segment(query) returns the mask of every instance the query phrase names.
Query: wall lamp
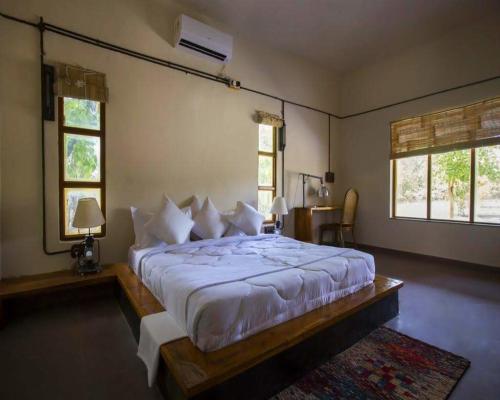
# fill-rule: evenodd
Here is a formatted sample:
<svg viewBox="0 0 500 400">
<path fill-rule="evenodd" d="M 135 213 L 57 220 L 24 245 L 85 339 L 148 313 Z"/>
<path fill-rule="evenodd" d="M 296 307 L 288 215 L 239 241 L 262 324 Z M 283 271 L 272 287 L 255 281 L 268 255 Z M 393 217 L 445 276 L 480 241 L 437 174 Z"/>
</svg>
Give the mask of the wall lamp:
<svg viewBox="0 0 500 400">
<path fill-rule="evenodd" d="M 305 208 L 305 187 L 307 180 L 311 179 L 316 179 L 320 180 L 320 187 L 317 192 L 317 196 L 320 198 L 328 197 L 329 195 L 329 191 L 325 184 L 324 185 L 323 177 L 318 176 L 305 173 L 299 173 L 299 176 L 302 176 L 303 208 Z"/>
</svg>

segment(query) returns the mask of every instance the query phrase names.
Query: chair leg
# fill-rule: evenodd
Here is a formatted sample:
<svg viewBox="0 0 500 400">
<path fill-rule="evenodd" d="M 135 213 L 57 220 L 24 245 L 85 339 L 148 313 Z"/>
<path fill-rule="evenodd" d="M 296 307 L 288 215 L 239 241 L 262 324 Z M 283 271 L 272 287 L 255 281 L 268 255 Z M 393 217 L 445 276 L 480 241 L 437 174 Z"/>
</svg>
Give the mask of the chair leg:
<svg viewBox="0 0 500 400">
<path fill-rule="evenodd" d="M 351 232 L 352 232 L 353 246 L 355 248 L 359 247 L 357 245 L 357 243 L 355 237 L 354 228 L 353 226 Z"/>
<path fill-rule="evenodd" d="M 340 227 L 339 232 L 340 238 L 340 242 L 341 246 L 339 247 L 345 247 L 345 244 L 344 240 L 342 227 Z"/>
</svg>

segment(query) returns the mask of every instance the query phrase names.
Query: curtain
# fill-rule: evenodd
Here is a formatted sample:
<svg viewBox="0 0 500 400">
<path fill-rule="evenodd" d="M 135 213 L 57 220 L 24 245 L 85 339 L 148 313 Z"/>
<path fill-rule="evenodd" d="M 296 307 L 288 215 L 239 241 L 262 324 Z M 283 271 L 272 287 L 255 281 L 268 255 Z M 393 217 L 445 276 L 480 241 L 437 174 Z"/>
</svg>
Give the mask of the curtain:
<svg viewBox="0 0 500 400">
<path fill-rule="evenodd" d="M 462 107 L 397 121 L 391 123 L 391 159 L 423 154 L 435 153 L 459 149 L 478 147 L 483 145 L 500 143 L 500 97 Z"/>
<path fill-rule="evenodd" d="M 106 86 L 106 78 L 105 74 L 90 70 L 81 67 L 64 64 L 58 64 L 56 67 L 57 75 L 57 79 L 55 83 L 55 91 L 58 96 L 63 97 L 68 97 L 80 99 L 84 99 L 102 102 L 108 102 L 108 89 Z"/>
<path fill-rule="evenodd" d="M 256 111 L 256 119 L 257 123 L 261 124 L 270 125 L 274 127 L 280 128 L 283 127 L 283 120 L 280 116 L 262 111 Z"/>
</svg>

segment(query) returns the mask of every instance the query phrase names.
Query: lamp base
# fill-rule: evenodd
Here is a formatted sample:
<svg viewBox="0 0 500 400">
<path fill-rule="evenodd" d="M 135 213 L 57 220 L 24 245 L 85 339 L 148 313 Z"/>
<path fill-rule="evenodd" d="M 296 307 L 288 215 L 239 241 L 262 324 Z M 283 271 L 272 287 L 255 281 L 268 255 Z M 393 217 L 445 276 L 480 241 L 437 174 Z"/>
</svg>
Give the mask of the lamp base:
<svg viewBox="0 0 500 400">
<path fill-rule="evenodd" d="M 102 271 L 102 269 L 101 265 L 97 262 L 86 262 L 82 263 L 78 262 L 77 273 L 82 276 L 87 274 L 98 273 Z"/>
<path fill-rule="evenodd" d="M 283 225 L 281 221 L 280 220 L 276 220 L 274 230 L 274 234 L 281 235 L 282 235 L 282 229 Z"/>
</svg>

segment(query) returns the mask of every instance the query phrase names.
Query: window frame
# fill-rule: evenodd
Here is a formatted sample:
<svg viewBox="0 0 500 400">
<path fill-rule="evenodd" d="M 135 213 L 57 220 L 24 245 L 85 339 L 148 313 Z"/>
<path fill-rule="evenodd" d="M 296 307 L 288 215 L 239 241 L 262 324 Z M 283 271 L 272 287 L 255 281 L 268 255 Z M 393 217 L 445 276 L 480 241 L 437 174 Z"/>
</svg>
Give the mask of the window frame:
<svg viewBox="0 0 500 400">
<path fill-rule="evenodd" d="M 61 241 L 72 241 L 84 239 L 85 234 L 67 235 L 65 231 L 66 222 L 65 203 L 65 189 L 89 189 L 100 189 L 101 196 L 100 203 L 100 207 L 104 217 L 106 220 L 106 195 L 105 156 L 105 133 L 106 129 L 105 120 L 105 103 L 100 101 L 100 129 L 98 130 L 65 126 L 64 103 L 64 96 L 58 97 L 58 142 L 59 164 L 59 235 Z M 65 133 L 85 136 L 100 137 L 100 182 L 82 181 L 65 181 L 65 140 Z M 104 237 L 106 234 L 106 223 L 101 226 L 101 232 L 93 234 L 94 237 Z"/>
<path fill-rule="evenodd" d="M 267 191 L 272 192 L 272 196 L 273 202 L 276 195 L 276 185 L 277 179 L 276 175 L 277 169 L 277 128 L 272 125 L 273 133 L 273 152 L 261 151 L 260 148 L 260 144 L 258 140 L 258 152 L 257 161 L 259 158 L 259 156 L 265 156 L 272 157 L 273 161 L 272 160 L 273 168 L 273 172 L 272 186 L 265 186 L 257 185 L 257 209 L 258 207 L 258 195 L 259 191 Z M 266 220 L 262 223 L 273 223 L 276 221 L 276 217 L 273 213 L 271 220 Z M 259 171 L 259 165 L 258 163 L 257 174 L 257 178 Z M 261 125 L 266 125 L 264 124 L 258 124 Z"/>
<path fill-rule="evenodd" d="M 435 154 L 451 152 L 464 149 L 451 150 L 440 152 L 432 152 L 427 154 L 427 183 L 426 192 L 427 196 L 426 203 L 426 217 L 409 217 L 396 215 L 397 203 L 396 195 L 397 189 L 397 161 L 403 157 L 395 158 L 390 160 L 391 178 L 391 194 L 390 219 L 399 220 L 406 220 L 423 221 L 471 225 L 482 225 L 487 226 L 500 227 L 500 223 L 482 222 L 477 222 L 474 220 L 475 216 L 476 174 L 476 149 L 484 147 L 488 147 L 495 144 L 489 144 L 487 145 L 474 147 L 470 148 L 470 190 L 469 221 L 447 219 L 431 218 L 432 173 L 432 155 Z M 413 155 L 406 158 L 414 157 L 418 155 Z"/>
</svg>

